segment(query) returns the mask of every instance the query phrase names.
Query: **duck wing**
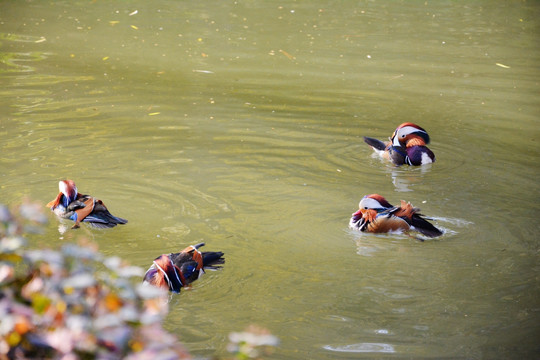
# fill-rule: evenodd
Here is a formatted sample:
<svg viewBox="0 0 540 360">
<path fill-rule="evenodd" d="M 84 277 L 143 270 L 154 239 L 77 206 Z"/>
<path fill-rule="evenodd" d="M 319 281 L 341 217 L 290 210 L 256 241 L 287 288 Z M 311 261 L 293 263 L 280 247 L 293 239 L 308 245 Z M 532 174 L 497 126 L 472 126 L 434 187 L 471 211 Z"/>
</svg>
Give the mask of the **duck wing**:
<svg viewBox="0 0 540 360">
<path fill-rule="evenodd" d="M 392 213 L 397 217 L 399 217 L 406 221 L 407 223 L 417 231 L 428 237 L 436 237 L 444 234 L 432 224 L 429 222 L 419 213 L 420 209 L 414 207 L 409 203 L 402 200 L 401 202 L 401 206 L 392 209 Z"/>
<path fill-rule="evenodd" d="M 119 224 L 127 224 L 128 220 L 112 215 L 109 211 L 95 211 L 83 218 L 83 222 L 88 223 L 94 227 L 99 228 L 111 228 L 116 226 Z"/>
<path fill-rule="evenodd" d="M 396 165 L 402 165 L 406 163 L 408 158 L 407 151 L 406 149 L 400 146 L 390 146 L 388 150 L 390 160 Z"/>
<path fill-rule="evenodd" d="M 383 233 L 400 230 L 405 231 L 409 230 L 410 226 L 406 220 L 396 216 L 386 211 L 380 214 L 371 222 L 366 223 L 365 228 L 368 232 L 379 233 Z"/>
<path fill-rule="evenodd" d="M 114 227 L 119 224 L 126 224 L 128 221 L 125 219 L 112 215 L 108 210 L 101 200 L 96 200 L 93 211 L 85 217 L 82 221 L 90 224 L 95 227 L 100 228 L 109 228 Z"/>
<path fill-rule="evenodd" d="M 198 264 L 195 260 L 191 260 L 183 263 L 179 267 L 179 268 L 185 279 L 187 283 L 186 285 L 196 280 L 202 275 L 203 271 L 202 269 L 198 269 Z"/>
</svg>

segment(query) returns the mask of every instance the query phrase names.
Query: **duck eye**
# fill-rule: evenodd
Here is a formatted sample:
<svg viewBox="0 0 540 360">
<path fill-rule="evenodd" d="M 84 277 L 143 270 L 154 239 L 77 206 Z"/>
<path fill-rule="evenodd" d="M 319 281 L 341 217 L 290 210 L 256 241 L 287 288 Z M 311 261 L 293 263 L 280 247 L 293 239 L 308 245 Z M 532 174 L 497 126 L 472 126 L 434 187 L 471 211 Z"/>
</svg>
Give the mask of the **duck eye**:
<svg viewBox="0 0 540 360">
<path fill-rule="evenodd" d="M 366 206 L 363 208 L 367 210 L 369 208 Z"/>
<path fill-rule="evenodd" d="M 404 138 L 406 135 L 404 134 L 400 137 Z"/>
</svg>

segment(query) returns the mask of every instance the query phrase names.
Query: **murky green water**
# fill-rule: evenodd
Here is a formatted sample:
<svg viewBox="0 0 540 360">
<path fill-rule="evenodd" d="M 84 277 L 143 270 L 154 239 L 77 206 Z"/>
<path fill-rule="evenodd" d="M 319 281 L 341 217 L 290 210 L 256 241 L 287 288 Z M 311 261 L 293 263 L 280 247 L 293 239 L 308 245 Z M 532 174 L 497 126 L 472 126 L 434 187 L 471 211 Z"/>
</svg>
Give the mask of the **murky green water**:
<svg viewBox="0 0 540 360">
<path fill-rule="evenodd" d="M 272 1 L 127 1 L 97 2 L 1 1 L 0 6 L 0 201 L 13 204 L 27 195 L 46 203 L 55 197 L 58 179 L 73 178 L 81 191 L 102 198 L 114 214 L 129 219 L 128 225 L 103 232 L 84 227 L 61 235 L 55 219 L 45 233 L 52 247 L 82 235 L 97 242 L 104 253 L 122 255 L 133 263 L 147 268 L 155 256 L 204 240 L 207 250 L 224 250 L 227 262 L 223 271 L 207 273 L 194 287 L 173 299 L 167 329 L 179 335 L 195 356 L 226 355 L 227 334 L 253 323 L 267 328 L 282 340 L 272 359 L 396 358 L 531 358 L 539 355 L 539 192 L 538 177 L 540 94 L 539 2 L 531 1 L 278 2 Z M 421 243 L 400 235 L 361 235 L 348 230 L 348 220 L 363 194 L 382 193 L 391 203 L 408 200 L 436 219 L 447 234 L 438 240 Z M 438 162 L 427 168 L 396 168 L 375 158 L 361 136 L 385 138 L 403 121 L 414 121 L 429 130 Z"/>
</svg>

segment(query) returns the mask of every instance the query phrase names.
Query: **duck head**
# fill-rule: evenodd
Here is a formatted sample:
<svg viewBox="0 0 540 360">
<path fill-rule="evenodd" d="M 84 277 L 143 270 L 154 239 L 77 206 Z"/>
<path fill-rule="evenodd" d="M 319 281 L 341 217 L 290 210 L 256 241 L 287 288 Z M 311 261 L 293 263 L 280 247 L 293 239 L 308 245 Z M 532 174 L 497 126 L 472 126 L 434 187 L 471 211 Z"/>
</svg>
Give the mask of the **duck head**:
<svg viewBox="0 0 540 360">
<path fill-rule="evenodd" d="M 384 197 L 378 194 L 371 194 L 363 197 L 359 203 L 359 208 L 362 209 L 367 210 L 369 209 L 380 210 L 380 211 L 393 207 Z"/>
<path fill-rule="evenodd" d="M 59 182 L 59 189 L 61 193 L 65 196 L 67 203 L 68 204 L 75 200 L 77 196 L 78 193 L 77 188 L 74 182 L 74 181 L 67 179 L 68 180 L 63 180 Z"/>
<path fill-rule="evenodd" d="M 409 122 L 405 122 L 398 126 L 390 139 L 393 146 L 400 146 L 404 147 L 415 146 L 424 146 L 430 142 L 430 139 L 428 134 L 424 129 L 417 125 Z"/>
<path fill-rule="evenodd" d="M 359 203 L 359 209 L 353 216 L 356 214 L 362 214 L 362 217 L 368 221 L 373 221 L 378 213 L 393 207 L 384 197 L 378 194 L 371 194 L 363 197 Z"/>
</svg>

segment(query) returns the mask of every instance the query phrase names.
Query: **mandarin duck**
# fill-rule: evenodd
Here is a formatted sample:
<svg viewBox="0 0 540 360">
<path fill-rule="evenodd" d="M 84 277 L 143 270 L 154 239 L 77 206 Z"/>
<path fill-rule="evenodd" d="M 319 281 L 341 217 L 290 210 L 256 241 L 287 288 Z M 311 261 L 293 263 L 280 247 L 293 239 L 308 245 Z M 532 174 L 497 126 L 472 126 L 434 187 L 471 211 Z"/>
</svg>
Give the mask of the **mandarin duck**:
<svg viewBox="0 0 540 360">
<path fill-rule="evenodd" d="M 166 289 L 172 292 L 179 293 L 182 287 L 186 287 L 201 276 L 205 269 L 216 269 L 220 268 L 219 264 L 224 264 L 223 252 L 201 252 L 197 249 L 205 245 L 203 242 L 198 244 L 189 246 L 179 253 L 163 254 L 156 258 L 145 274 L 143 282 Z"/>
<path fill-rule="evenodd" d="M 402 231 L 407 232 L 412 229 L 428 237 L 436 237 L 442 235 L 442 231 L 438 229 L 424 218 L 420 213 L 418 208 L 414 208 L 410 203 L 402 200 L 400 206 L 392 206 L 385 198 L 378 194 L 371 194 L 363 197 L 359 204 L 359 210 L 352 214 L 349 224 L 350 228 L 364 232 L 381 233 L 396 231 Z"/>
<path fill-rule="evenodd" d="M 425 145 L 429 144 L 430 140 L 428 133 L 421 127 L 413 123 L 405 122 L 398 126 L 391 137 L 389 142 L 385 142 L 372 138 L 364 137 L 364 141 L 369 145 L 384 158 L 391 160 L 394 164 L 399 166 L 404 164 L 417 166 L 435 162 L 435 154 Z"/>
<path fill-rule="evenodd" d="M 100 228 L 108 228 L 116 226 L 118 224 L 125 224 L 129 221 L 112 215 L 102 201 L 88 195 L 79 194 L 75 183 L 71 180 L 67 179 L 59 182 L 59 193 L 55 199 L 47 204 L 46 206 L 50 208 L 54 213 L 60 217 L 73 220 L 75 223 L 72 228 L 76 228 L 80 227 L 80 222 L 86 222 L 95 227 Z"/>
</svg>

